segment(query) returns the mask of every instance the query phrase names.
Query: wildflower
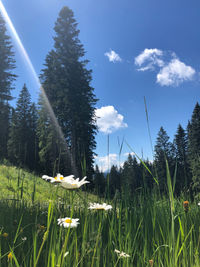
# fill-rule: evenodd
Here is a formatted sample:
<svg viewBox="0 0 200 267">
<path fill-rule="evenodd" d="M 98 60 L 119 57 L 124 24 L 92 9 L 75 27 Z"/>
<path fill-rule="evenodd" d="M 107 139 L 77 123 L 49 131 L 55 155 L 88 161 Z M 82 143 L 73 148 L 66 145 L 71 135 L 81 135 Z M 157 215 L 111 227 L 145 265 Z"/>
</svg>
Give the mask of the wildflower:
<svg viewBox="0 0 200 267">
<path fill-rule="evenodd" d="M 1 235 L 5 238 L 7 238 L 9 234 L 5 232 Z"/>
<path fill-rule="evenodd" d="M 188 212 L 189 208 L 189 201 L 184 201 L 183 203 L 183 207 L 185 212 Z"/>
<path fill-rule="evenodd" d="M 200 202 L 199 201 L 198 206 L 200 206 Z"/>
<path fill-rule="evenodd" d="M 71 228 L 74 228 L 78 226 L 79 222 L 78 223 L 79 219 L 75 219 L 67 217 L 63 218 L 61 218 L 57 219 L 58 223 L 58 225 L 65 227 L 63 228 L 69 228 L 67 227 Z"/>
<path fill-rule="evenodd" d="M 13 256 L 11 251 L 8 255 L 8 261 L 12 260 Z"/>
<path fill-rule="evenodd" d="M 150 259 L 149 262 L 150 266 L 153 267 L 154 262 L 153 259 Z"/>
<path fill-rule="evenodd" d="M 118 254 L 119 257 L 125 258 L 130 257 L 130 255 L 125 253 L 125 252 L 122 251 L 121 253 L 119 250 L 115 249 L 114 252 Z"/>
<path fill-rule="evenodd" d="M 106 203 L 101 204 L 97 203 L 90 203 L 90 205 L 88 209 L 95 210 L 108 210 L 112 209 L 112 206 L 111 205 L 107 205 Z"/>
<path fill-rule="evenodd" d="M 69 253 L 68 250 L 64 255 L 64 259 Z"/>
<path fill-rule="evenodd" d="M 74 175 L 71 175 L 64 177 L 60 174 L 57 174 L 57 176 L 53 178 L 46 175 L 43 175 L 42 178 L 43 179 L 52 183 L 60 183 L 62 187 L 66 188 L 67 189 L 76 189 L 83 185 L 84 184 L 89 183 L 89 181 L 85 181 L 87 177 L 85 177 L 80 181 L 79 182 L 79 178 L 74 179 Z"/>
<path fill-rule="evenodd" d="M 24 243 L 27 239 L 27 237 L 22 237 L 21 239 Z"/>
<path fill-rule="evenodd" d="M 73 178 L 74 176 L 72 175 L 70 176 L 64 177 L 64 178 L 61 182 L 61 186 L 66 189 L 75 189 L 79 188 L 83 185 L 87 183 L 89 183 L 89 181 L 85 181 L 87 177 L 86 176 L 80 181 L 79 182 L 79 178 L 75 179 Z"/>
<path fill-rule="evenodd" d="M 43 179 L 49 182 L 54 183 L 59 183 L 64 179 L 63 174 L 62 176 L 59 172 L 56 177 L 52 177 L 45 175 L 42 176 L 42 180 Z"/>
</svg>

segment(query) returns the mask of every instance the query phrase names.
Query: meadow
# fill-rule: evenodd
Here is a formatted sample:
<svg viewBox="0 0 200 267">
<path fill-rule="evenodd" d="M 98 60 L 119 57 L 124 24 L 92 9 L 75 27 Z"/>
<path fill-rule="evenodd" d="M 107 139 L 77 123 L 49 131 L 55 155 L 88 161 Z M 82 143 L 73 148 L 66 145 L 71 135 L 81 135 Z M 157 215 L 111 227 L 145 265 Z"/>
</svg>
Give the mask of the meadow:
<svg viewBox="0 0 200 267">
<path fill-rule="evenodd" d="M 167 176 L 169 189 L 168 196 L 161 196 L 156 189 L 149 193 L 142 190 L 131 197 L 127 191 L 120 196 L 116 194 L 112 200 L 101 199 L 80 189 L 76 190 L 68 190 L 55 186 L 28 172 L 12 167 L 0 165 L 0 188 L 1 192 L 0 209 L 0 266 L 44 266 L 48 267 L 57 266 L 91 266 L 113 266 L 166 266 L 171 267 L 178 266 L 187 267 L 200 266 L 199 254 L 200 238 L 199 234 L 200 224 L 199 216 L 200 212 L 198 204 L 182 197 L 174 199 L 171 182 Z M 66 217 L 79 219 L 79 224 L 73 228 L 65 228 L 59 225 L 57 219 Z M 111 210 L 89 210 L 88 208 L 91 202 L 107 203 L 113 206 Z"/>
</svg>

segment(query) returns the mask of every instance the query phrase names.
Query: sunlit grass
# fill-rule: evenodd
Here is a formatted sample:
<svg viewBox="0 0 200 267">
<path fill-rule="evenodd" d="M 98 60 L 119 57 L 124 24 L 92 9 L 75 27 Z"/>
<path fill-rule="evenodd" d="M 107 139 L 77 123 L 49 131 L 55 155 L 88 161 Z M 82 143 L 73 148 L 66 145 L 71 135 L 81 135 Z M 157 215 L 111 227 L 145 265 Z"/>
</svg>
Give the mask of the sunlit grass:
<svg viewBox="0 0 200 267">
<path fill-rule="evenodd" d="M 62 198 L 68 199 L 70 196 L 65 190 L 59 187 L 53 185 L 44 181 L 39 177 L 29 172 L 22 169 L 10 166 L 10 167 L 4 165 L 0 165 L 0 189 L 1 195 L 0 199 L 4 199 L 11 200 L 13 199 L 17 201 L 22 199 L 30 202 L 40 202 L 44 204 L 44 202 L 48 202 L 52 197 L 57 200 L 57 199 L 62 200 Z M 80 195 L 75 195 L 74 202 L 83 202 L 85 198 L 91 201 L 97 201 L 98 197 L 94 196 L 94 195 L 87 192 L 80 192 L 82 198 L 80 198 Z"/>
<path fill-rule="evenodd" d="M 59 189 L 37 178 L 36 191 L 43 192 L 43 187 L 49 187 L 45 192 L 52 190 L 44 197 L 45 205 L 40 201 L 31 201 L 32 184 L 33 186 L 35 177 L 30 178 L 28 194 L 23 194 L 22 200 L 0 200 L 0 266 L 75 266 L 89 267 L 94 266 L 139 266 L 186 266 L 200 266 L 199 253 L 200 240 L 199 236 L 200 222 L 200 207 L 195 203 L 191 203 L 190 199 L 174 198 L 169 173 L 168 174 L 169 196 L 160 197 L 155 191 L 147 195 L 140 193 L 133 195 L 130 199 L 125 193 L 123 198 L 115 198 L 111 201 L 103 200 L 108 204 L 112 205 L 112 209 L 107 210 L 92 210 L 88 209 L 91 199 L 87 198 L 82 200 L 84 192 L 71 191 Z M 73 228 L 65 228 L 59 225 L 57 219 L 66 217 L 71 218 L 78 218 L 80 224 Z M 1 186 L 7 193 L 6 184 L 10 182 L 6 176 L 9 172 L 12 181 L 12 174 L 16 176 L 16 168 L 0 167 L 5 169 L 1 175 Z M 123 258 L 116 250 L 131 256 Z M 57 197 L 59 190 L 64 194 L 61 199 Z M 13 177 L 12 186 L 17 187 Z M 188 201 L 186 210 L 183 201 Z"/>
</svg>

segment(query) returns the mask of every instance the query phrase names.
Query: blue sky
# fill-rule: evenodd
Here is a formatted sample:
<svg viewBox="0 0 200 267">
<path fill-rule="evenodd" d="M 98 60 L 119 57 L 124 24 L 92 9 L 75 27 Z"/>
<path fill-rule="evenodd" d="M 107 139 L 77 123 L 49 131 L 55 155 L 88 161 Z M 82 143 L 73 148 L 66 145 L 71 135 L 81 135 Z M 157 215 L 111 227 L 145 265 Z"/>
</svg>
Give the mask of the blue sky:
<svg viewBox="0 0 200 267">
<path fill-rule="evenodd" d="M 98 155 L 97 161 L 101 167 L 105 169 L 107 150 L 107 133 L 110 137 L 110 163 L 119 164 L 118 155 L 119 151 L 118 140 L 125 138 L 139 156 L 143 154 L 144 158 L 152 159 L 152 155 L 146 121 L 144 101 L 145 95 L 148 108 L 150 128 L 154 144 L 160 127 L 163 126 L 172 140 L 180 122 L 185 129 L 194 107 L 200 96 L 200 56 L 199 52 L 200 42 L 200 18 L 199 14 L 200 8 L 199 0 L 190 1 L 186 0 L 116 0 L 36 0 L 6 0 L 2 1 L 31 60 L 37 74 L 41 71 L 47 54 L 53 46 L 54 24 L 61 8 L 65 5 L 69 6 L 73 11 L 80 30 L 80 39 L 86 51 L 86 57 L 90 62 L 87 67 L 93 70 L 93 78 L 92 85 L 95 89 L 95 93 L 99 100 L 97 104 L 97 113 L 101 118 L 98 122 L 100 130 L 96 138 L 97 144 L 96 151 Z M 28 67 L 16 45 L 16 49 L 16 60 L 18 77 L 16 83 L 16 90 L 12 93 L 17 97 L 24 83 L 26 83 L 34 101 L 37 97 L 37 85 Z M 121 158 L 122 162 L 125 158 L 124 154 L 131 151 L 124 144 Z"/>
</svg>

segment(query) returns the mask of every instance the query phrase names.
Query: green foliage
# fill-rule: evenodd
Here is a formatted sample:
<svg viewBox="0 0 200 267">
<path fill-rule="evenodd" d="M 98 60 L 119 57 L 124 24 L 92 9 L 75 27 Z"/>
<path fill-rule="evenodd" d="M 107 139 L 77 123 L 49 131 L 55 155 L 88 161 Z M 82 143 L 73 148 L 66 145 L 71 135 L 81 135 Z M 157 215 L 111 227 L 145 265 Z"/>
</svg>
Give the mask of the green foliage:
<svg viewBox="0 0 200 267">
<path fill-rule="evenodd" d="M 192 174 L 193 184 L 193 190 L 197 192 L 200 187 L 200 167 L 199 163 L 200 153 L 200 107 L 198 103 L 197 103 L 193 111 L 192 117 L 191 120 L 188 125 L 188 150 L 189 156 L 188 154 L 190 166 Z"/>
<path fill-rule="evenodd" d="M 94 173 L 93 180 L 95 192 L 99 195 L 101 196 L 105 193 L 106 181 L 105 177 L 103 173 L 99 171 L 99 168 L 97 164 L 94 171 Z"/>
<path fill-rule="evenodd" d="M 185 131 L 179 123 L 178 127 L 177 132 L 174 138 L 175 155 L 176 159 L 177 168 L 176 181 L 176 186 L 175 191 L 177 194 L 181 194 L 179 193 L 184 190 L 188 190 L 189 187 L 191 182 L 191 175 L 189 167 L 188 156 L 188 140 Z"/>
<path fill-rule="evenodd" d="M 40 96 L 39 103 L 39 115 L 37 123 L 37 135 L 39 142 L 38 147 L 39 145 L 39 156 L 41 169 L 45 172 L 54 176 L 56 173 L 61 172 L 67 174 L 71 174 L 71 166 L 70 155 L 67 153 L 66 144 L 60 135 L 59 130 L 55 125 L 55 123 L 50 116 L 47 109 L 42 96 Z"/>
<path fill-rule="evenodd" d="M 20 93 L 17 103 L 16 108 L 13 113 L 11 124 L 10 134 L 8 142 L 8 157 L 11 162 L 17 165 L 26 167 L 32 170 L 37 170 L 38 157 L 37 152 L 37 140 L 36 133 L 37 111 L 35 105 L 31 104 L 31 100 L 30 95 L 25 84 Z"/>
<path fill-rule="evenodd" d="M 161 192 L 163 192 L 167 190 L 166 183 L 166 175 L 167 177 L 166 168 L 166 159 L 168 162 L 170 171 L 174 170 L 175 165 L 174 162 L 174 147 L 170 141 L 169 142 L 169 137 L 163 127 L 161 127 L 158 133 L 158 134 L 154 151 L 155 153 L 155 160 L 154 162 L 156 171 L 156 175 L 157 175 L 160 188 Z"/>
<path fill-rule="evenodd" d="M 79 198 L 77 203 L 77 193 L 65 191 L 37 178 L 36 187 L 36 197 L 40 202 L 35 201 L 32 205 L 25 194 L 22 200 L 0 200 L 0 266 L 6 266 L 48 266 L 54 266 L 59 265 L 60 267 L 75 266 L 85 267 L 94 266 L 127 266 L 145 267 L 150 265 L 149 260 L 153 261 L 155 266 L 181 267 L 185 266 L 196 267 L 200 265 L 199 254 L 199 230 L 200 226 L 199 215 L 199 208 L 197 204 L 189 202 L 187 212 L 184 209 L 183 204 L 184 198 L 174 198 L 169 169 L 167 164 L 168 196 L 160 196 L 154 192 L 146 195 L 137 192 L 130 198 L 117 198 L 111 203 L 113 208 L 111 211 L 88 211 L 88 205 L 91 200 L 85 193 L 81 194 L 85 201 Z M 18 169 L 0 166 L 0 185 L 4 187 L 7 182 L 3 179 L 10 179 L 12 183 L 17 180 L 16 176 Z M 57 223 L 57 219 L 66 217 L 79 218 L 80 225 L 73 229 L 60 227 Z M 127 258 L 119 257 L 115 250 L 123 251 L 131 256 Z M 20 181 L 24 172 L 26 179 L 32 180 L 29 174 L 20 169 Z M 11 251 L 13 259 L 8 261 L 8 255 Z M 65 256 L 66 251 L 70 253 Z"/>
<path fill-rule="evenodd" d="M 109 186 L 110 194 L 108 194 L 112 197 L 113 197 L 116 191 L 121 191 L 121 176 L 119 171 L 117 167 L 117 166 L 112 165 L 109 175 Z"/>
<path fill-rule="evenodd" d="M 0 160 L 1 160 L 7 157 L 7 147 L 9 127 L 10 117 L 10 107 L 9 102 L 12 98 L 10 90 L 13 89 L 12 84 L 16 77 L 17 76 L 12 73 L 12 71 L 15 67 L 14 52 L 13 54 L 10 38 L 7 34 L 6 31 L 5 23 L 1 14 L 0 15 L 0 70 L 0 130 Z"/>
<path fill-rule="evenodd" d="M 135 157 L 129 154 L 127 159 L 124 163 L 121 174 L 121 182 L 122 186 L 124 189 L 125 190 L 129 189 L 132 193 L 141 185 L 142 178 L 141 176 L 141 172 L 139 166 Z"/>
</svg>

